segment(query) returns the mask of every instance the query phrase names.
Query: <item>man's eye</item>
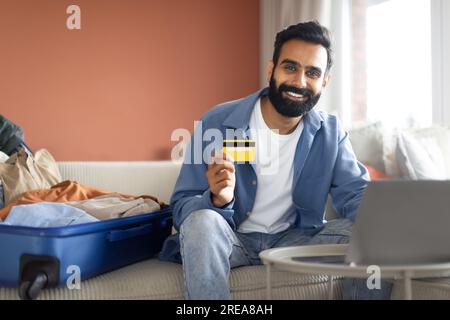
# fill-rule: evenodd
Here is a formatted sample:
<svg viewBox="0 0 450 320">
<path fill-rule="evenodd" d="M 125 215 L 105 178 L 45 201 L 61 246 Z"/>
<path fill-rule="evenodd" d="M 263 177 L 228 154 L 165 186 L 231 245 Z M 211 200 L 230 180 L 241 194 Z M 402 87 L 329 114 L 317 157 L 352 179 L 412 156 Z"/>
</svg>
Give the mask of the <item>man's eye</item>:
<svg viewBox="0 0 450 320">
<path fill-rule="evenodd" d="M 291 65 L 286 65 L 285 68 L 286 70 L 294 72 L 296 71 L 296 67 Z"/>
<path fill-rule="evenodd" d="M 321 73 L 317 71 L 313 70 L 312 71 L 308 71 L 307 74 L 310 77 L 315 78 L 319 78 L 321 75 Z"/>
</svg>

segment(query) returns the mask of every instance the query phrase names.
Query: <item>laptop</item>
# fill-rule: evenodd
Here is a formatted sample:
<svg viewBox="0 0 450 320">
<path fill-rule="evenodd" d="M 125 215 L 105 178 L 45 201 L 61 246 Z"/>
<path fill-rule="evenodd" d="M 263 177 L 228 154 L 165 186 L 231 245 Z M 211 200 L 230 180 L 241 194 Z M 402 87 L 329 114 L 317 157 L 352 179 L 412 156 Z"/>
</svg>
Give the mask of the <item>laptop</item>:
<svg viewBox="0 0 450 320">
<path fill-rule="evenodd" d="M 352 233 L 351 239 L 345 261 L 358 265 L 388 265 L 421 264 L 450 262 L 450 181 L 379 181 L 370 183 L 364 195 Z"/>
</svg>

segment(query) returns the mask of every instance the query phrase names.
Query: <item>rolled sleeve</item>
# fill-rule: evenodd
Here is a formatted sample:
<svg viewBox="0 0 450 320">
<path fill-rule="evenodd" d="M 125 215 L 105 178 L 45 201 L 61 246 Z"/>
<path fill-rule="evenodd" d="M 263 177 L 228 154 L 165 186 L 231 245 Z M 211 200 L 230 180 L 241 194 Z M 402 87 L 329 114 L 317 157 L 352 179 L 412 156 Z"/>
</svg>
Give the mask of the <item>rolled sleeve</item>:
<svg viewBox="0 0 450 320">
<path fill-rule="evenodd" d="M 234 212 L 233 208 L 234 204 L 234 200 L 229 204 L 222 208 L 218 208 L 213 205 L 211 198 L 211 193 L 206 176 L 208 165 L 202 160 L 200 164 L 196 164 L 192 161 L 195 150 L 195 144 L 194 139 L 198 135 L 194 134 L 191 139 L 188 149 L 187 157 L 188 161 L 185 159 L 175 186 L 175 189 L 170 202 L 173 209 L 174 228 L 178 230 L 183 222 L 191 213 L 199 210 L 208 209 L 214 210 L 224 217 L 227 222 L 234 228 L 233 216 Z M 202 145 L 201 152 L 203 153 L 205 146 L 203 141 L 198 143 Z M 196 130 L 201 130 L 201 127 L 197 127 Z"/>
</svg>

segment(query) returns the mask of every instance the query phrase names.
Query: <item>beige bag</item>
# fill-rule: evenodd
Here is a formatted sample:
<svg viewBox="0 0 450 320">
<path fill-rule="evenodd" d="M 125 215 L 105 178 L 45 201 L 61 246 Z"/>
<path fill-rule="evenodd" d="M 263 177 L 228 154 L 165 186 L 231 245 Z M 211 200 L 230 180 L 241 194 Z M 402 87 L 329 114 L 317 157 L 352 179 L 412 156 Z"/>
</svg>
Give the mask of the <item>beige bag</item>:
<svg viewBox="0 0 450 320">
<path fill-rule="evenodd" d="M 6 204 L 19 197 L 22 193 L 37 189 L 46 189 L 62 181 L 61 176 L 56 161 L 48 151 L 44 149 L 37 151 L 34 156 L 28 155 L 23 148 L 14 154 L 4 163 L 0 163 L 0 178 L 1 178 L 4 190 L 5 204 Z"/>
</svg>

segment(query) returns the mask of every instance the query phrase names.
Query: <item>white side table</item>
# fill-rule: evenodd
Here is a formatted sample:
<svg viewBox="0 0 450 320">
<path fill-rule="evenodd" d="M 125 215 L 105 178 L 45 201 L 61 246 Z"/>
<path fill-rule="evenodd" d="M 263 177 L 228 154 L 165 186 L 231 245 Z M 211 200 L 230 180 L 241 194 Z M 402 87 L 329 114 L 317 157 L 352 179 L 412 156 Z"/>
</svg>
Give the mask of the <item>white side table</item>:
<svg viewBox="0 0 450 320">
<path fill-rule="evenodd" d="M 270 249 L 262 251 L 259 256 L 266 266 L 267 274 L 267 298 L 271 300 L 271 273 L 273 268 L 286 271 L 308 274 L 327 275 L 329 280 L 329 293 L 328 298 L 333 300 L 333 277 L 367 278 L 371 275 L 367 273 L 368 266 L 359 265 L 355 266 L 343 263 L 334 263 L 310 262 L 294 260 L 293 258 L 303 258 L 331 256 L 345 256 L 348 246 L 346 245 L 324 245 L 285 247 Z M 403 279 L 405 291 L 405 300 L 412 300 L 412 295 L 411 280 L 419 278 L 448 277 L 450 272 L 450 263 L 437 263 L 435 264 L 401 265 L 379 265 L 382 278 L 398 280 Z"/>
</svg>

